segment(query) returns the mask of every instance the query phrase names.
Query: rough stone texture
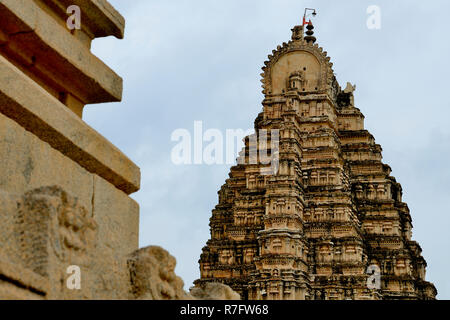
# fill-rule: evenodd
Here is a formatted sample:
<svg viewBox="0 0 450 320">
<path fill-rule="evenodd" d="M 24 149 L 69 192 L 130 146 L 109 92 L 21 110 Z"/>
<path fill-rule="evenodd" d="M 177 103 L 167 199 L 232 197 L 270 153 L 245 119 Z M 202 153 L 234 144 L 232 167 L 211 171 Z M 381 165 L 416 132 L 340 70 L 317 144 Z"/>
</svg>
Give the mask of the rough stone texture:
<svg viewBox="0 0 450 320">
<path fill-rule="evenodd" d="M 0 169 L 0 299 L 129 299 L 131 293 L 127 256 L 138 249 L 139 206 L 128 196 L 140 188 L 140 169 L 119 150 L 82 120 L 82 108 L 86 103 L 119 101 L 122 94 L 122 79 L 90 52 L 90 41 L 96 37 L 112 35 L 123 38 L 124 19 L 104 0 L 72 0 L 69 5 L 79 5 L 82 11 L 82 29 L 71 31 L 66 26 L 68 0 L 0 0 L 0 158 L 2 162 Z M 81 289 L 71 289 L 67 286 L 68 266 L 78 266 L 81 271 Z"/>
<path fill-rule="evenodd" d="M 182 279 L 175 274 L 176 259 L 161 247 L 155 246 L 151 246 L 139 250 L 130 255 L 128 262 L 132 286 L 132 294 L 133 298 L 143 300 L 190 300 L 194 299 L 205 300 L 239 300 L 240 296 L 229 287 L 219 283 L 208 283 L 191 289 L 189 294 L 185 292 L 183 288 L 184 284 Z"/>
<path fill-rule="evenodd" d="M 138 251 L 139 205 L 128 196 L 140 188 L 140 169 L 120 151 L 81 119 L 84 104 L 117 101 L 122 97 L 122 79 L 89 51 L 93 38 L 113 35 L 122 39 L 124 32 L 124 19 L 106 0 L 0 0 L 0 158 L 2 162 L 0 169 L 0 299 L 194 299 L 183 290 L 183 282 L 174 272 L 176 260 L 160 247 L 146 248 Z M 198 296 L 208 298 L 208 290 L 216 298 L 236 297 L 229 287 L 208 285 L 196 291 Z M 66 27 L 67 6 L 79 5 L 82 16 L 81 30 L 71 30 Z M 68 285 L 68 267 L 77 266 L 81 272 L 81 288 L 71 290 Z"/>
<path fill-rule="evenodd" d="M 153 246 L 141 249 L 135 252 L 129 257 L 128 262 L 130 272 L 132 287 L 132 294 L 136 299 L 149 300 L 177 300 L 190 298 L 183 288 L 184 284 L 183 280 L 175 274 L 176 259 L 161 247 Z"/>
<path fill-rule="evenodd" d="M 176 260 L 161 248 L 148 248 L 137 251 L 129 261 L 126 256 L 137 247 L 138 207 L 134 202 L 101 178 L 96 178 L 93 201 L 94 213 L 90 213 L 77 198 L 73 197 L 57 186 L 39 188 L 28 192 L 21 196 L 0 191 L 0 241 L 2 245 L 0 252 L 0 275 L 8 280 L 0 282 L 0 298 L 9 299 L 131 299 L 135 297 L 145 299 L 192 299 L 183 290 L 183 281 L 174 274 Z M 82 276 L 81 290 L 69 290 L 66 286 L 66 269 L 73 264 L 81 268 Z M 141 295 L 135 293 L 140 290 L 132 290 L 129 274 L 133 275 L 133 288 L 140 288 L 146 292 Z"/>
<path fill-rule="evenodd" d="M 135 201 L 103 179 L 96 177 L 94 179 L 94 186 L 93 203 L 94 207 L 93 216 L 98 224 L 103 227 L 98 229 L 97 240 L 97 244 L 93 268 L 93 278 L 96 284 L 94 287 L 97 290 L 92 294 L 96 299 L 100 298 L 109 299 L 126 299 L 130 298 L 130 279 L 126 257 L 138 248 L 139 212 L 139 206 Z"/>
<path fill-rule="evenodd" d="M 240 300 L 241 298 L 239 294 L 232 290 L 229 286 L 219 283 L 208 282 L 200 285 L 200 286 L 192 288 L 190 291 L 190 295 L 196 299 L 201 300 Z"/>
<path fill-rule="evenodd" d="M 20 268 L 24 268 L 29 273 L 44 280 L 46 289 L 44 296 L 52 299 L 75 298 L 89 297 L 89 274 L 91 267 L 92 255 L 96 240 L 96 234 L 98 227 L 86 208 L 81 205 L 77 198 L 72 197 L 60 188 L 56 187 L 43 187 L 28 192 L 20 196 L 12 195 L 4 192 L 0 193 L 2 208 L 1 222 L 3 226 L 2 230 L 2 237 L 8 237 L 8 241 L 3 240 L 4 245 L 0 252 L 2 257 L 6 257 L 7 262 L 16 264 Z M 78 265 L 82 271 L 82 291 L 68 291 L 65 285 L 66 270 L 69 265 Z M 19 280 L 23 279 L 22 275 L 15 275 Z M 7 276 L 13 280 L 15 274 Z"/>
<path fill-rule="evenodd" d="M 0 152 L 2 156 L 2 164 L 0 167 L 0 189 L 19 195 L 29 190 L 37 188 L 41 186 L 58 185 L 69 193 L 77 197 L 88 210 L 92 212 L 93 175 L 37 137 L 24 129 L 14 121 L 0 114 Z"/>
<path fill-rule="evenodd" d="M 12 194 L 20 195 L 25 190 L 36 188 L 42 185 L 48 185 L 55 184 L 77 198 L 78 202 L 86 209 L 100 227 L 98 246 L 92 254 L 96 257 L 90 272 L 84 272 L 86 281 L 88 276 L 92 278 L 93 290 L 85 297 L 108 298 L 128 298 L 128 289 L 123 286 L 127 284 L 128 279 L 125 256 L 138 248 L 139 208 L 135 201 L 100 177 L 93 175 L 29 132 L 22 129 L 18 124 L 0 114 L 0 151 L 5 155 L 3 164 L 0 168 L 0 190 L 7 190 Z M 7 244 L 14 239 L 14 234 L 3 229 L 11 225 L 12 214 L 7 214 L 3 211 L 1 217 L 6 220 L 0 228 L 0 238 L 3 245 L 0 250 L 8 251 L 11 256 L 19 249 Z M 8 200 L 10 208 L 16 206 L 13 200 Z M 0 203 L 2 209 L 9 205 Z M 118 286 L 122 286 L 122 290 L 118 290 Z"/>
<path fill-rule="evenodd" d="M 211 238 L 203 249 L 200 260 L 201 279 L 195 281 L 198 286 L 218 281 L 226 284 L 241 294 L 243 299 L 290 299 L 294 300 L 311 299 L 434 299 L 437 293 L 433 284 L 425 281 L 425 262 L 419 245 L 411 239 L 412 222 L 408 207 L 402 200 L 402 187 L 390 174 L 391 168 L 382 162 L 381 147 L 364 127 L 364 116 L 354 104 L 353 87 L 350 83 L 343 91 L 334 76 L 329 56 L 315 42 L 312 25 L 308 25 L 305 38 L 303 26 L 293 28 L 292 40 L 274 50 L 263 68 L 262 79 L 264 92 L 263 110 L 255 120 L 255 134 L 245 139 L 245 146 L 225 183 L 219 191 L 219 203 L 214 209 L 210 220 Z M 369 272 L 374 266 L 381 271 L 381 282 L 378 288 L 368 287 Z"/>
</svg>

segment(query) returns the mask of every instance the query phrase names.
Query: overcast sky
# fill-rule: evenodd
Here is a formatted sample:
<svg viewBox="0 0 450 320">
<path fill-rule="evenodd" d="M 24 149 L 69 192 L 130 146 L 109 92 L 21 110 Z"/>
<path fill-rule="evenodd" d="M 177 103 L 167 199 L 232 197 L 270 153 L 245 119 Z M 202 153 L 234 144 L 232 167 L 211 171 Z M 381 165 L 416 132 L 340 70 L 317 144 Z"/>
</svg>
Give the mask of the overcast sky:
<svg viewBox="0 0 450 320">
<path fill-rule="evenodd" d="M 124 78 L 123 103 L 86 106 L 84 119 L 117 146 L 141 167 L 142 175 L 141 190 L 133 196 L 141 207 L 140 246 L 161 245 L 177 258 L 178 263 L 176 271 L 184 280 L 187 289 L 199 275 L 198 258 L 209 236 L 209 220 L 212 210 L 217 203 L 217 192 L 227 177 L 230 165 L 174 165 L 171 160 L 171 150 L 177 143 L 170 141 L 174 129 L 185 128 L 193 132 L 194 120 L 202 120 L 204 129 L 250 129 L 261 108 L 260 70 L 269 53 L 283 42 L 290 40 L 291 28 L 300 22 L 305 7 L 318 9 L 318 15 L 314 20 L 317 41 L 331 57 L 338 80 L 343 88 L 348 80 L 356 84 L 355 103 L 366 116 L 366 126 L 383 148 L 384 162 L 392 166 L 392 173 L 403 186 L 404 200 L 408 203 L 413 220 L 413 239 L 419 241 L 428 264 L 427 279 L 437 286 L 439 299 L 450 299 L 450 282 L 446 274 L 450 266 L 450 206 L 449 202 L 450 180 L 450 101 L 448 95 L 450 84 L 449 1 L 379 1 L 349 0 L 343 1 L 243 0 L 109 0 L 126 18 L 125 39 L 120 41 L 114 38 L 96 39 L 93 44 L 93 52 Z M 368 30 L 366 23 L 369 16 L 366 12 L 369 5 L 378 5 L 381 10 L 381 30 Z"/>
</svg>

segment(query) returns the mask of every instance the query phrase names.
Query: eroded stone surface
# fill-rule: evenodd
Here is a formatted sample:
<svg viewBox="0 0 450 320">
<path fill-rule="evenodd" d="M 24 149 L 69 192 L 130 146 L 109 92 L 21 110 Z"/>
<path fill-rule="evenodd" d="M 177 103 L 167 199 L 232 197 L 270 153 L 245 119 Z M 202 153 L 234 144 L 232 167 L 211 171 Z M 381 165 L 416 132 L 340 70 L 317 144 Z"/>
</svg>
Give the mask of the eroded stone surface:
<svg viewBox="0 0 450 320">
<path fill-rule="evenodd" d="M 93 207 L 98 209 L 96 214 L 85 208 L 80 201 L 56 185 L 32 190 L 21 196 L 0 191 L 0 240 L 2 244 L 0 251 L 0 262 L 5 261 L 0 266 L 0 274 L 10 280 L 9 288 L 17 281 L 24 281 L 31 289 L 33 283 L 38 283 L 36 291 L 42 298 L 53 299 L 130 299 L 130 279 L 127 263 L 127 254 L 137 247 L 137 235 L 133 230 L 138 227 L 136 219 L 132 224 L 133 213 L 137 218 L 137 207 L 133 201 L 114 197 L 116 205 L 123 201 L 132 203 L 133 210 L 116 206 L 116 212 L 109 207 L 105 208 L 94 201 Z M 68 275 L 67 271 L 70 266 L 80 267 L 81 287 L 77 290 L 71 290 L 67 285 Z M 98 191 L 105 198 L 117 191 L 105 181 L 99 180 L 96 184 L 104 184 Z M 127 237 L 126 241 L 122 240 L 122 233 Z M 108 216 L 108 220 L 103 220 L 101 216 Z M 125 228 L 129 228 L 130 232 L 126 233 Z M 16 269 L 9 267 L 16 264 Z M 9 291 L 3 288 L 3 292 Z"/>
<path fill-rule="evenodd" d="M 176 259 L 172 256 L 163 248 L 156 246 L 150 246 L 139 250 L 135 252 L 129 257 L 128 262 L 132 286 L 132 294 L 135 299 L 150 300 L 189 300 L 193 299 L 206 300 L 237 300 L 241 297 L 229 287 L 219 283 L 208 283 L 198 287 L 191 289 L 190 294 L 186 293 L 183 288 L 184 284 L 183 280 L 175 274 Z"/>
<path fill-rule="evenodd" d="M 232 290 L 229 286 L 219 283 L 207 282 L 209 283 L 204 283 L 194 288 L 190 289 L 190 295 L 195 298 L 199 300 L 240 300 L 241 298 L 239 294 Z"/>
<path fill-rule="evenodd" d="M 189 295 L 183 289 L 184 283 L 182 279 L 175 274 L 176 259 L 161 247 L 155 246 L 144 248 L 133 253 L 128 260 L 129 267 L 132 285 L 132 293 L 136 299 L 151 300 L 171 300 L 190 299 Z"/>
<path fill-rule="evenodd" d="M 132 299 L 139 290 L 133 291 L 127 257 L 138 249 L 139 205 L 128 196 L 140 188 L 140 169 L 114 146 L 81 119 L 84 105 L 88 103 L 119 101 L 122 96 L 122 79 L 89 51 L 93 38 L 112 35 L 122 39 L 124 30 L 124 19 L 106 0 L 0 0 L 0 156 L 2 163 L 0 170 L 0 299 Z M 173 273 L 175 259 L 161 249 L 151 253 L 147 250 L 137 253 L 133 269 L 136 273 L 134 288 L 142 288 L 142 298 L 163 299 L 190 298 L 182 289 L 184 282 Z M 81 9 L 82 21 L 81 29 L 69 30 L 66 23 L 68 6 L 76 5 Z M 79 270 L 79 285 L 69 287 L 72 270 Z M 155 284 L 139 276 L 153 273 L 156 269 Z"/>
</svg>

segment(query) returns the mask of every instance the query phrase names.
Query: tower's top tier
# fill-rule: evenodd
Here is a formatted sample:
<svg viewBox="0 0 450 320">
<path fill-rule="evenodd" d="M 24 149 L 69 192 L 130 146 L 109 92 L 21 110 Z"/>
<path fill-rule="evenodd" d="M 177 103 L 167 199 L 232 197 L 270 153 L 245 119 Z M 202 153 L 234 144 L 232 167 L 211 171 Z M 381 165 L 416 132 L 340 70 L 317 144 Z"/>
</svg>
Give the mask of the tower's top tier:
<svg viewBox="0 0 450 320">
<path fill-rule="evenodd" d="M 268 56 L 268 60 L 264 64 L 262 76 L 263 92 L 266 98 L 284 95 L 286 92 L 294 90 L 301 94 L 323 94 L 327 93 L 334 96 L 339 89 L 335 78 L 330 60 L 325 51 L 315 43 L 316 39 L 313 34 L 314 27 L 310 22 L 307 26 L 306 36 L 304 36 L 304 26 L 295 26 L 292 30 L 292 37 L 290 41 L 279 46 Z"/>
</svg>

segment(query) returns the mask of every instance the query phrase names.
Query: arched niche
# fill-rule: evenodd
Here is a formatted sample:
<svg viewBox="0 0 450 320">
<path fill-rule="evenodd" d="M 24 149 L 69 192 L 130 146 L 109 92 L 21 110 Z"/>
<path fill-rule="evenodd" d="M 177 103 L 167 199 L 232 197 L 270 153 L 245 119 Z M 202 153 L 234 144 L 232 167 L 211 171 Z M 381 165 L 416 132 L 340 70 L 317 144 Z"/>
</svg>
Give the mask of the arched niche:
<svg viewBox="0 0 450 320">
<path fill-rule="evenodd" d="M 323 80 L 323 74 L 320 62 L 315 55 L 309 52 L 301 50 L 289 52 L 281 56 L 272 67 L 271 74 L 272 94 L 277 95 L 282 93 L 287 90 L 289 77 L 293 73 L 299 71 L 303 73 L 304 81 L 301 86 L 300 91 L 313 92 L 321 89 Z"/>
</svg>

